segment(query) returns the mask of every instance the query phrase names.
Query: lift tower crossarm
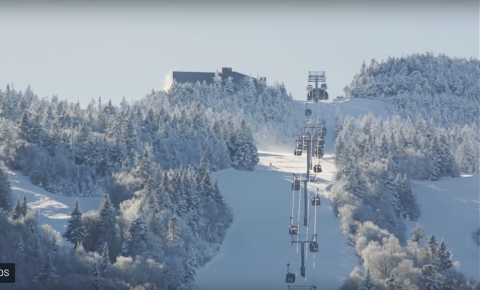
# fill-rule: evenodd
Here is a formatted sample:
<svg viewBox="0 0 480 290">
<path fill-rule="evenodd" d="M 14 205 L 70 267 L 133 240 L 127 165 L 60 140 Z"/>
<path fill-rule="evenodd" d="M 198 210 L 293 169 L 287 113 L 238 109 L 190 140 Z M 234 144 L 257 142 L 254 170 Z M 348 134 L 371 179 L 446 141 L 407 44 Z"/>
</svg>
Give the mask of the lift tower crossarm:
<svg viewBox="0 0 480 290">
<path fill-rule="evenodd" d="M 325 71 L 309 71 L 308 74 L 309 72 L 308 78 L 308 82 L 325 82 L 326 78 L 325 73 Z"/>
<path fill-rule="evenodd" d="M 291 236 L 291 240 L 292 238 L 291 244 L 298 243 L 309 243 L 316 242 L 317 238 L 317 234 L 315 234 L 311 236 L 307 235 L 299 235 Z"/>
</svg>

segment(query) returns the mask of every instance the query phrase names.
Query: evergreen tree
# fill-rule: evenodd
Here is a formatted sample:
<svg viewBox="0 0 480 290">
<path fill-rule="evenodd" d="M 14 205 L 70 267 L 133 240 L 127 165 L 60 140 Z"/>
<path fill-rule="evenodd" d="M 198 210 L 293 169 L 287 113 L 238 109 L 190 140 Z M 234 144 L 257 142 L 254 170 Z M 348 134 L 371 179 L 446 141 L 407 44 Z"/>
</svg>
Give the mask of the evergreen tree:
<svg viewBox="0 0 480 290">
<path fill-rule="evenodd" d="M 201 181 L 199 194 L 200 193 L 206 198 L 211 201 L 213 197 L 214 193 L 214 188 L 212 184 L 211 179 L 210 171 L 208 170 L 207 170 L 202 181 Z"/>
<path fill-rule="evenodd" d="M 394 188 L 392 188 L 393 204 L 397 214 L 399 217 L 403 218 L 407 217 L 403 207 L 401 200 L 401 196 L 403 193 L 404 189 L 403 185 L 403 181 L 400 174 L 397 174 L 397 176 L 394 182 Z"/>
<path fill-rule="evenodd" d="M 391 228 L 390 231 L 395 234 L 393 235 L 398 235 L 400 232 L 400 226 L 396 216 L 395 215 L 391 213 L 389 216 L 389 223 Z"/>
<path fill-rule="evenodd" d="M 404 217 L 408 220 L 417 220 L 419 216 L 420 212 L 419 208 L 416 201 L 411 189 L 409 181 L 406 174 L 404 174 L 402 180 L 399 180 L 400 185 L 399 188 L 399 195 L 404 214 Z"/>
<path fill-rule="evenodd" d="M 253 171 L 258 163 L 259 159 L 256 146 L 255 146 L 252 133 L 245 120 L 243 118 L 236 134 L 233 145 L 231 143 L 229 150 L 230 150 L 231 162 L 232 167 L 237 170 L 248 171 Z"/>
<path fill-rule="evenodd" d="M 127 247 L 126 254 L 133 257 L 137 255 L 142 255 L 147 249 L 146 238 L 147 240 L 147 226 L 141 217 L 135 219 L 131 226 L 129 231 L 130 237 L 127 243 Z"/>
<path fill-rule="evenodd" d="M 437 254 L 438 244 L 438 243 L 434 235 L 433 235 L 429 237 L 427 241 L 427 244 L 425 245 L 430 257 L 432 260 L 436 260 L 438 256 Z"/>
<path fill-rule="evenodd" d="M 93 270 L 92 268 L 93 281 L 92 285 L 94 290 L 100 290 L 100 274 L 97 263 L 95 261 L 94 266 Z"/>
<path fill-rule="evenodd" d="M 80 210 L 79 202 L 78 198 L 75 203 L 74 208 L 71 214 L 71 218 L 68 221 L 68 225 L 66 231 L 62 236 L 67 240 L 74 244 L 76 248 L 80 241 L 81 242 L 82 242 L 85 235 L 85 230 L 82 219 L 82 214 Z"/>
<path fill-rule="evenodd" d="M 183 247 L 183 243 L 182 239 L 181 234 L 180 220 L 178 216 L 174 215 L 170 219 L 168 223 L 168 228 L 165 239 L 166 239 L 166 245 L 170 252 L 171 253 L 175 253 L 180 254 L 181 248 Z"/>
<path fill-rule="evenodd" d="M 108 246 L 107 242 L 105 242 L 102 253 L 101 254 L 101 269 L 103 273 L 107 273 L 111 265 L 111 264 L 108 251 Z"/>
<path fill-rule="evenodd" d="M 427 158 L 428 158 L 429 162 L 429 170 L 430 180 L 437 180 L 441 176 L 443 164 L 441 157 L 439 154 L 440 148 L 439 150 L 438 137 L 439 136 L 435 135 L 432 141 L 430 141 Z"/>
<path fill-rule="evenodd" d="M 342 130 L 342 118 L 341 114 L 340 107 L 337 107 L 335 113 L 335 134 L 337 137 L 338 133 Z"/>
<path fill-rule="evenodd" d="M 15 206 L 13 210 L 11 215 L 12 219 L 16 220 L 20 219 L 23 215 L 22 214 L 22 205 L 21 201 L 19 197 L 17 197 L 17 201 Z"/>
<path fill-rule="evenodd" d="M 440 290 L 441 288 L 440 289 L 441 282 L 437 273 L 436 268 L 434 265 L 428 264 L 429 265 L 424 265 L 421 270 L 421 275 L 420 279 L 426 290 Z"/>
<path fill-rule="evenodd" d="M 442 241 L 438 250 L 438 255 L 440 262 L 440 270 L 448 270 L 452 269 L 453 265 L 453 263 L 451 259 L 451 254 L 449 250 L 447 249 L 445 244 L 444 241 Z"/>
<path fill-rule="evenodd" d="M 413 242 L 420 243 L 421 240 L 424 236 L 424 231 L 423 226 L 417 223 L 417 225 L 413 228 L 411 233 L 412 239 Z"/>
<path fill-rule="evenodd" d="M 57 278 L 56 271 L 50 257 L 50 254 L 47 254 L 45 261 L 42 266 L 41 270 L 39 274 L 35 279 L 36 280 L 48 285 L 49 283 L 53 281 Z"/>
<path fill-rule="evenodd" d="M 28 212 L 28 206 L 26 194 L 25 192 L 22 205 L 22 216 L 26 216 Z"/>
<path fill-rule="evenodd" d="M 378 156 L 383 159 L 387 159 L 390 149 L 389 143 L 385 134 L 383 134 L 381 138 L 381 141 L 378 146 Z"/>
<path fill-rule="evenodd" d="M 203 155 L 197 170 L 197 184 L 200 184 L 204 177 L 208 168 L 208 156 L 206 151 L 204 151 Z"/>
<path fill-rule="evenodd" d="M 10 182 L 7 175 L 2 166 L 0 166 L 0 209 L 5 209 L 3 210 L 9 211 L 11 210 L 12 200 L 12 194 Z"/>
<path fill-rule="evenodd" d="M 22 267 L 22 262 L 25 262 L 27 258 L 23 241 L 21 234 L 13 246 L 13 251 L 15 256 L 16 262 L 20 262 L 15 266 L 19 267 Z"/>
<path fill-rule="evenodd" d="M 86 254 L 86 251 L 84 247 L 82 242 L 77 242 L 79 243 L 75 244 L 75 248 L 73 249 L 73 253 L 78 256 L 82 256 Z"/>
<path fill-rule="evenodd" d="M 111 250 L 113 245 L 115 245 L 117 236 L 116 211 L 112 203 L 111 202 L 108 194 L 106 194 L 102 200 L 98 212 L 98 219 L 96 222 L 96 229 L 99 236 L 99 239 L 96 244 L 98 252 L 102 250 L 106 241 L 108 243 L 109 247 L 110 260 L 113 260 L 115 255 Z"/>
</svg>

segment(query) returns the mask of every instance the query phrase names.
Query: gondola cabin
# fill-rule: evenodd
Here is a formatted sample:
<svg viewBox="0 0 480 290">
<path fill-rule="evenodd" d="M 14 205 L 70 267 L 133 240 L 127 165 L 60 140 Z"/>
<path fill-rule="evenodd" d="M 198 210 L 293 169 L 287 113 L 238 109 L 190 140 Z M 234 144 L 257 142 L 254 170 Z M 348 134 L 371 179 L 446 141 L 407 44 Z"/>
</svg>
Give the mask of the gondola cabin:
<svg viewBox="0 0 480 290">
<path fill-rule="evenodd" d="M 295 274 L 293 273 L 287 273 L 286 276 L 286 283 L 294 283 L 295 281 Z"/>
<path fill-rule="evenodd" d="M 307 108 L 305 111 L 305 115 L 308 116 L 310 116 L 312 114 L 312 110 Z"/>
<path fill-rule="evenodd" d="M 308 93 L 307 91 L 307 101 L 312 101 L 313 99 L 313 91 L 309 91 Z"/>
<path fill-rule="evenodd" d="M 314 252 L 314 253 L 318 252 L 318 243 L 316 242 L 312 242 L 309 244 L 309 248 L 310 252 Z"/>
<path fill-rule="evenodd" d="M 325 137 L 325 136 L 327 132 L 326 128 L 323 127 L 320 131 L 320 135 L 321 137 Z"/>
<path fill-rule="evenodd" d="M 329 98 L 328 92 L 325 90 L 320 91 L 322 92 L 320 96 L 320 99 L 324 100 L 328 100 Z"/>
<path fill-rule="evenodd" d="M 322 168 L 320 164 L 318 164 L 314 166 L 313 169 L 315 173 L 320 173 L 322 172 Z"/>
<path fill-rule="evenodd" d="M 293 225 L 289 227 L 289 234 L 292 235 L 297 235 L 298 233 L 298 227 Z"/>
<path fill-rule="evenodd" d="M 318 148 L 316 149 L 315 150 L 315 156 L 319 158 L 321 158 L 325 155 L 324 154 L 323 148 L 316 147 Z"/>
<path fill-rule="evenodd" d="M 323 138 L 319 138 L 317 141 L 317 146 L 323 146 L 325 144 L 325 140 Z"/>
<path fill-rule="evenodd" d="M 322 85 L 321 83 L 321 87 L 320 85 L 321 90 L 327 90 L 327 86 L 324 82 Z"/>
<path fill-rule="evenodd" d="M 299 156 L 303 155 L 302 154 L 302 149 L 300 148 L 295 148 L 294 153 L 294 155 Z"/>
<path fill-rule="evenodd" d="M 298 191 L 299 189 L 300 191 L 300 180 L 294 180 L 292 183 L 292 190 Z"/>
<path fill-rule="evenodd" d="M 320 201 L 320 197 L 317 195 L 311 198 L 312 205 L 317 206 L 321 204 Z"/>
</svg>

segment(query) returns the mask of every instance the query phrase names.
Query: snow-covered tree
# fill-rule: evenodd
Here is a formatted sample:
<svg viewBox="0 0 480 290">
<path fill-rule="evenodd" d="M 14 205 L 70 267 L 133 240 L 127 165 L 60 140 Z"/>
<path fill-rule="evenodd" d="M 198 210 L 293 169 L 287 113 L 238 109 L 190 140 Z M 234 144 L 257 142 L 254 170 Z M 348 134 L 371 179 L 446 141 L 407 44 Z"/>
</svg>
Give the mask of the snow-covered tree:
<svg viewBox="0 0 480 290">
<path fill-rule="evenodd" d="M 11 215 L 12 219 L 16 219 L 15 220 L 19 219 L 23 216 L 22 211 L 22 204 L 20 198 L 21 197 L 17 197 L 17 201 L 14 208 L 13 209 Z"/>
<path fill-rule="evenodd" d="M 451 254 L 449 250 L 447 249 L 445 244 L 444 241 L 442 241 L 438 249 L 439 265 L 441 271 L 447 271 L 453 268 L 453 263 L 451 259 Z"/>
<path fill-rule="evenodd" d="M 101 270 L 104 274 L 107 273 L 111 266 L 108 249 L 108 244 L 109 243 L 105 242 L 101 255 Z"/>
<path fill-rule="evenodd" d="M 366 271 L 365 278 L 363 284 L 359 289 L 362 290 L 375 290 L 376 288 L 374 284 L 370 275 L 370 272 L 368 268 Z"/>
<path fill-rule="evenodd" d="M 79 242 L 83 241 L 83 239 L 85 235 L 85 229 L 82 220 L 82 214 L 80 209 L 79 200 L 77 199 L 74 205 L 74 208 L 71 214 L 71 218 L 68 221 L 66 232 L 62 235 L 65 239 L 69 241 L 75 245 L 75 247 L 77 246 Z"/>
<path fill-rule="evenodd" d="M 256 147 L 254 143 L 252 133 L 245 120 L 242 120 L 236 134 L 233 142 L 228 144 L 233 168 L 238 170 L 247 171 L 253 171 L 258 163 L 259 159 Z"/>
<path fill-rule="evenodd" d="M 4 209 L 4 210 L 8 211 L 11 209 L 12 205 L 12 194 L 10 184 L 10 182 L 7 175 L 2 166 L 0 166 L 0 209 Z"/>
<path fill-rule="evenodd" d="M 412 240 L 413 242 L 420 243 L 424 236 L 424 231 L 423 226 L 417 223 L 415 227 L 413 228 L 411 232 Z"/>
<path fill-rule="evenodd" d="M 100 272 L 98 268 L 98 264 L 96 263 L 94 263 L 94 268 L 92 269 L 93 281 L 92 285 L 93 289 L 98 290 L 100 290 Z"/>
<path fill-rule="evenodd" d="M 41 282 L 45 285 L 46 284 L 47 285 L 53 281 L 57 278 L 56 270 L 52 263 L 51 259 L 49 254 L 47 254 L 46 258 L 37 277 L 35 277 L 36 280 Z"/>
</svg>

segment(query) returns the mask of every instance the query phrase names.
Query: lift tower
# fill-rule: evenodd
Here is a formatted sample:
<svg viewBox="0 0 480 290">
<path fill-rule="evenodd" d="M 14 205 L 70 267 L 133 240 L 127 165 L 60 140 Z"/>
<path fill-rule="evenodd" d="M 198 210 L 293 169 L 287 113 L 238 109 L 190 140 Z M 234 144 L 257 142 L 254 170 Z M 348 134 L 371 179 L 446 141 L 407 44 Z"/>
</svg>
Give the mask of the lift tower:
<svg viewBox="0 0 480 290">
<path fill-rule="evenodd" d="M 309 71 L 308 79 L 308 83 L 314 83 L 315 85 L 315 87 L 313 91 L 313 96 L 312 96 L 318 103 L 318 101 L 320 97 L 320 89 L 318 84 L 320 83 L 324 83 L 326 80 L 325 71 Z M 326 85 L 323 86 L 326 88 Z"/>
<path fill-rule="evenodd" d="M 305 258 L 306 253 L 305 252 L 305 244 L 308 243 L 315 243 L 317 239 L 317 234 L 315 234 L 311 236 L 311 237 L 307 235 L 301 235 L 291 236 L 292 240 L 291 239 L 291 244 L 292 244 L 296 243 L 301 245 L 301 275 L 304 279 L 306 275 Z"/>
<path fill-rule="evenodd" d="M 304 183 L 304 226 L 307 227 L 308 225 L 308 201 L 309 203 L 308 195 L 308 191 L 307 184 L 310 180 L 310 170 L 312 166 L 311 162 L 312 150 L 312 142 L 317 140 L 319 133 L 320 129 L 322 128 L 324 124 L 322 119 L 307 119 L 304 124 L 303 133 L 301 137 L 303 139 L 302 142 L 305 142 L 307 146 L 307 170 L 306 179 L 302 180 Z"/>
</svg>

